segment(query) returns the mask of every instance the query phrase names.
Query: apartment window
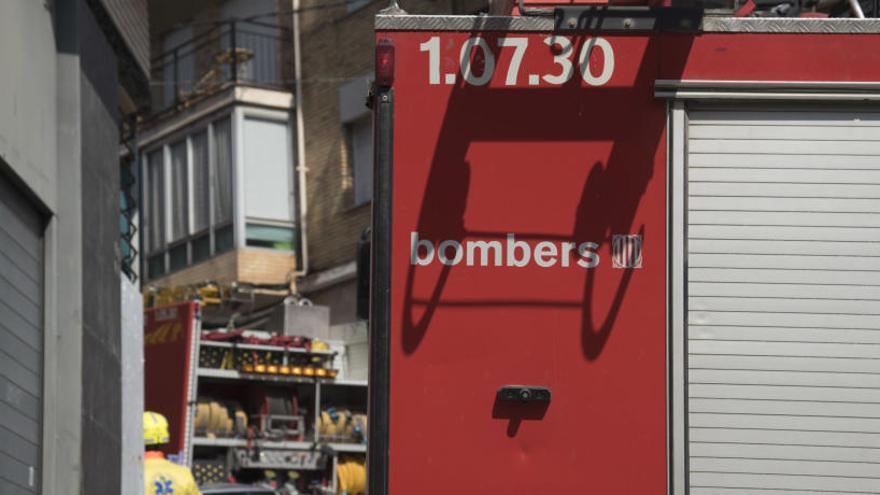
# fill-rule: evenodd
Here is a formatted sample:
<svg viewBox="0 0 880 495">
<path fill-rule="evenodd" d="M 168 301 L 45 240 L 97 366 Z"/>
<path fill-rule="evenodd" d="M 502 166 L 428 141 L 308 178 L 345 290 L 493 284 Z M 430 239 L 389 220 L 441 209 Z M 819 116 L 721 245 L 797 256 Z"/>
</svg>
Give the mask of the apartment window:
<svg viewBox="0 0 880 495">
<path fill-rule="evenodd" d="M 373 178 L 372 133 L 372 119 L 368 116 L 345 125 L 345 132 L 349 163 L 349 167 L 352 177 L 355 205 L 360 205 L 372 200 Z"/>
<path fill-rule="evenodd" d="M 372 116 L 365 103 L 372 81 L 372 76 L 366 75 L 349 80 L 340 86 L 339 95 L 340 122 L 342 123 L 345 142 L 347 159 L 345 164 L 351 179 L 353 204 L 357 206 L 371 201 L 373 185 L 373 161 Z"/>
<path fill-rule="evenodd" d="M 248 246 L 269 248 L 281 250 L 294 250 L 295 234 L 293 227 L 264 225 L 249 223 L 246 226 L 246 242 Z"/>
<path fill-rule="evenodd" d="M 169 269 L 173 271 L 185 267 L 188 263 L 188 246 L 184 239 L 188 233 L 188 218 L 189 214 L 188 201 L 188 189 L 189 185 L 187 161 L 187 142 L 184 140 L 170 145 L 170 189 L 171 193 L 170 202 L 171 234 L 169 252 Z"/>
<path fill-rule="evenodd" d="M 149 249 L 152 251 L 157 250 L 163 247 L 165 237 L 164 233 L 165 227 L 165 209 L 162 203 L 164 199 L 164 162 L 161 149 L 149 154 L 147 159 L 148 179 L 148 189 L 149 239 Z"/>
<path fill-rule="evenodd" d="M 170 242 L 176 242 L 188 234 L 188 181 L 187 154 L 187 141 L 183 140 L 170 146 L 171 160 L 171 168 L 170 172 L 171 182 L 171 235 Z"/>
<path fill-rule="evenodd" d="M 233 164 L 231 119 L 227 117 L 215 121 L 175 141 L 163 145 L 148 153 L 146 161 L 147 172 L 148 204 L 146 273 L 148 278 L 154 278 L 205 260 L 233 247 L 232 212 L 232 184 Z"/>
<path fill-rule="evenodd" d="M 194 134 L 190 138 L 192 165 L 192 233 L 194 237 L 191 243 L 191 263 L 197 263 L 203 261 L 211 256 L 210 213 L 211 200 L 209 150 L 209 143 L 207 131 Z"/>
<path fill-rule="evenodd" d="M 214 221 L 219 224 L 231 222 L 232 218 L 232 188 L 233 166 L 232 149 L 231 122 L 228 118 L 217 123 L 213 126 L 214 136 L 214 147 L 216 167 L 214 178 Z"/>
<path fill-rule="evenodd" d="M 247 217 L 252 219 L 285 222 L 290 222 L 293 218 L 293 208 L 290 184 L 293 170 L 290 164 L 290 142 L 287 123 L 256 118 L 244 118 L 244 151 L 245 205 Z"/>
<path fill-rule="evenodd" d="M 210 169 L 208 149 L 208 141 L 207 130 L 191 136 L 190 140 L 192 151 L 192 179 L 193 233 L 198 234 L 207 230 L 210 224 Z"/>
<path fill-rule="evenodd" d="M 243 123 L 245 212 L 246 221 L 245 236 L 245 245 L 285 250 L 292 250 L 294 246 L 294 222 L 293 170 L 291 156 L 291 140 L 287 121 L 267 119 L 258 117 L 245 116 Z"/>
<path fill-rule="evenodd" d="M 147 214 L 145 270 L 147 279 L 153 279 L 208 259 L 233 248 L 237 245 L 291 251 L 296 249 L 294 170 L 292 158 L 292 142 L 288 113 L 254 109 L 233 110 L 231 115 L 191 129 L 148 151 L 143 162 L 147 179 Z"/>
<path fill-rule="evenodd" d="M 165 195 L 164 168 L 163 150 L 159 149 L 148 154 L 146 161 L 147 191 L 146 195 L 148 220 L 146 233 L 147 243 L 146 273 L 148 277 L 152 278 L 160 276 L 166 272 L 164 254 L 161 250 L 164 246 L 165 238 L 165 208 L 163 203 Z"/>
</svg>

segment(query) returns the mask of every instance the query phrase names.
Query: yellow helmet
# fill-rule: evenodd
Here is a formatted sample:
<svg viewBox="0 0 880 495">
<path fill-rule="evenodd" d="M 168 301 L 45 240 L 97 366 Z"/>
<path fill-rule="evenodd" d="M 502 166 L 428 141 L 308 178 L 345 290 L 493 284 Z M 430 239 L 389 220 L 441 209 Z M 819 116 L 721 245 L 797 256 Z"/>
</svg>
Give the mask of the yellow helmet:
<svg viewBox="0 0 880 495">
<path fill-rule="evenodd" d="M 161 414 L 155 412 L 147 411 L 143 413 L 144 442 L 146 446 L 165 444 L 169 442 L 169 432 L 167 419 Z"/>
</svg>

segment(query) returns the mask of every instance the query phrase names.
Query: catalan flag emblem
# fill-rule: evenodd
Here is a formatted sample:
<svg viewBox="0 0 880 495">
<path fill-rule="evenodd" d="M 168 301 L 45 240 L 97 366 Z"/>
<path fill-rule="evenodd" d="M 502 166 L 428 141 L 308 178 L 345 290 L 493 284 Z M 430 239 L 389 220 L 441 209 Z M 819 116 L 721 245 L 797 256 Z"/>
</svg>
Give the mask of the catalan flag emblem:
<svg viewBox="0 0 880 495">
<path fill-rule="evenodd" d="M 612 263 L 614 268 L 642 268 L 642 235 L 613 235 L 612 240 Z"/>
</svg>

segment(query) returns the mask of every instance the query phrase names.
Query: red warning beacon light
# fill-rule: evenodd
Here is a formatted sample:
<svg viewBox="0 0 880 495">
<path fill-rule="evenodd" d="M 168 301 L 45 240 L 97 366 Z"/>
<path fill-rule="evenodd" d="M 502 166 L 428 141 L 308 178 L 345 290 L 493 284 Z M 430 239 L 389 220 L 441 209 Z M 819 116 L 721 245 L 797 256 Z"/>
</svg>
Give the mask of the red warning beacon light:
<svg viewBox="0 0 880 495">
<path fill-rule="evenodd" d="M 389 40 L 379 40 L 376 46 L 375 73 L 375 81 L 377 86 L 382 87 L 392 87 L 394 78 L 395 55 L 393 43 Z"/>
</svg>

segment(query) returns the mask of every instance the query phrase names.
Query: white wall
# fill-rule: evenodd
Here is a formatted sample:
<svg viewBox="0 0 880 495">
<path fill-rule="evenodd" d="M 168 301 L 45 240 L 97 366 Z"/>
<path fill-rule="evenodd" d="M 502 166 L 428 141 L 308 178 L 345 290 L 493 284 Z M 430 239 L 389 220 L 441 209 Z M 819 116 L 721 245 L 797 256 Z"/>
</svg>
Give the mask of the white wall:
<svg viewBox="0 0 880 495">
<path fill-rule="evenodd" d="M 142 413 L 144 409 L 144 378 L 143 373 L 144 355 L 143 332 L 143 300 L 137 287 L 126 278 L 121 277 L 121 294 L 122 338 L 121 343 L 122 379 L 122 487 L 123 493 L 139 494 L 143 486 L 143 461 L 144 447 Z"/>
</svg>

